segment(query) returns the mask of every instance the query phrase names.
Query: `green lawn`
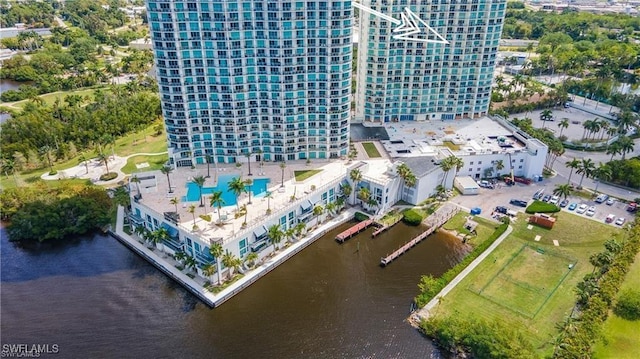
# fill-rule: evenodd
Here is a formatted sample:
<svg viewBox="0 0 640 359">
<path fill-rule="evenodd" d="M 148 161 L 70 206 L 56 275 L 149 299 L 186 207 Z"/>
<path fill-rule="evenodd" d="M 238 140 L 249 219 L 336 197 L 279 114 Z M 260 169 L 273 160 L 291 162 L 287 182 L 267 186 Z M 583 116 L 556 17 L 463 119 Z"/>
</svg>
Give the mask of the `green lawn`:
<svg viewBox="0 0 640 359">
<path fill-rule="evenodd" d="M 96 89 L 97 88 L 91 88 L 75 91 L 62 91 L 40 95 L 39 96 L 46 104 L 50 105 L 54 103 L 57 98 L 59 99 L 61 103 L 63 102 L 65 97 L 72 94 L 74 95 L 87 96 L 93 101 L 93 95 Z M 20 109 L 27 103 L 32 100 L 22 100 L 20 101 L 3 103 L 2 105 L 18 109 Z M 103 91 L 108 91 L 108 87 L 102 87 Z"/>
<path fill-rule="evenodd" d="M 471 216 L 469 213 L 463 212 L 459 212 L 442 226 L 445 230 L 454 231 L 464 234 L 471 234 L 464 226 L 467 217 Z M 477 237 L 484 239 L 488 238 L 495 230 L 498 224 L 489 221 L 483 218 L 475 216 L 472 216 L 473 218 L 472 220 L 478 223 L 478 226 L 476 227 Z M 475 237 L 471 237 L 471 244 L 478 244 L 480 243 L 474 243 L 474 239 Z"/>
<path fill-rule="evenodd" d="M 135 172 L 146 171 L 158 170 L 162 168 L 168 159 L 168 155 L 166 153 L 161 155 L 150 156 L 144 155 L 136 156 L 129 158 L 126 165 L 122 168 L 122 172 L 126 174 L 130 174 Z M 149 166 L 138 170 L 136 166 L 138 164 L 145 163 L 145 162 L 149 164 Z"/>
<path fill-rule="evenodd" d="M 448 141 L 443 141 L 443 145 L 448 148 L 454 151 L 456 151 L 460 150 L 460 146 L 453 143 L 454 142 Z"/>
<path fill-rule="evenodd" d="M 614 237 L 616 233 L 622 233 L 619 229 L 568 213 L 558 213 L 558 219 L 552 231 L 534 226 L 531 230 L 527 229 L 526 216 L 522 215 L 512 224 L 514 230 L 489 257 L 476 268 L 444 298 L 443 302 L 436 311 L 437 315 L 461 315 L 488 320 L 499 320 L 516 329 L 520 329 L 529 335 L 539 357 L 551 354 L 552 348 L 549 341 L 556 335 L 555 324 L 563 319 L 571 309 L 575 301 L 574 287 L 592 268 L 588 260 L 590 255 L 600 251 L 605 240 Z M 568 264 L 574 262 L 575 266 L 569 272 Z M 553 246 L 554 239 L 559 241 L 560 247 Z M 537 234 L 541 236 L 540 242 L 533 240 Z M 457 218 L 458 224 L 464 219 Z"/>
<path fill-rule="evenodd" d="M 640 321 L 628 321 L 617 316 L 611 312 L 609 317 L 604 325 L 602 334 L 604 339 L 594 347 L 594 358 L 610 358 L 631 359 L 640 358 Z M 630 288 L 640 288 L 640 254 L 636 256 L 635 261 L 627 274 L 620 291 Z"/>
<path fill-rule="evenodd" d="M 322 170 L 317 169 L 313 169 L 311 170 L 302 170 L 294 171 L 294 173 L 296 181 L 303 181 L 321 172 Z"/>
<path fill-rule="evenodd" d="M 381 157 L 381 155 L 377 149 L 374 143 L 368 142 L 363 142 L 362 145 L 366 152 L 369 158 L 377 158 Z"/>
</svg>

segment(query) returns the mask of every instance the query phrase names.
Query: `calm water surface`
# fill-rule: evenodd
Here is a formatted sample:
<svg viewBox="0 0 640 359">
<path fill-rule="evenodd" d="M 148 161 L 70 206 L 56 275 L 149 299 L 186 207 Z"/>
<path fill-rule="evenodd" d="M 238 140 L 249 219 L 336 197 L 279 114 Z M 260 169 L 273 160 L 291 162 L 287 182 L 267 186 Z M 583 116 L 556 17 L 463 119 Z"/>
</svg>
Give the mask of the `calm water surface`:
<svg viewBox="0 0 640 359">
<path fill-rule="evenodd" d="M 111 237 L 99 235 L 71 240 L 64 243 L 22 245 L 8 242 L 5 230 L 1 229 L 1 343 L 58 344 L 61 352 L 55 358 L 367 358 L 437 358 L 441 356 L 431 343 L 405 322 L 421 273 L 440 274 L 461 259 L 467 250 L 457 240 L 439 234 L 429 238 L 386 268 L 379 267 L 379 259 L 421 230 L 400 224 L 388 232 L 372 240 L 369 230 L 341 245 L 332 240 L 344 226 L 333 231 L 217 309 L 210 309 Z"/>
</svg>

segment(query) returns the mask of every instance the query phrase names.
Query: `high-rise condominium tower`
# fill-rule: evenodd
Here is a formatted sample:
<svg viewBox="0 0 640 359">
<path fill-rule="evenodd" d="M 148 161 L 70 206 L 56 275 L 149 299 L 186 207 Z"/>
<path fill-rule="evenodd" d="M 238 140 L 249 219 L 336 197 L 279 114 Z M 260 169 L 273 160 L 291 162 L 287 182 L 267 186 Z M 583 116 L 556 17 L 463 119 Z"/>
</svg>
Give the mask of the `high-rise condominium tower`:
<svg viewBox="0 0 640 359">
<path fill-rule="evenodd" d="M 163 113 L 167 129 L 170 158 L 180 167 L 206 162 L 208 155 L 212 162 L 225 163 L 239 162 L 251 153 L 252 160 L 281 161 L 300 159 L 333 158 L 345 155 L 348 149 L 351 75 L 353 13 L 351 1 L 238 0 L 147 0 L 147 8 L 155 57 Z"/>
<path fill-rule="evenodd" d="M 489 104 L 494 67 L 505 14 L 506 0 L 362 0 L 362 4 L 380 12 L 397 18 L 407 7 L 447 40 L 449 44 L 433 43 L 395 39 L 393 30 L 399 26 L 380 17 L 361 11 L 359 27 L 360 39 L 358 54 L 358 73 L 355 121 L 386 122 L 404 120 L 444 120 L 458 118 L 476 118 L 487 113 Z"/>
</svg>

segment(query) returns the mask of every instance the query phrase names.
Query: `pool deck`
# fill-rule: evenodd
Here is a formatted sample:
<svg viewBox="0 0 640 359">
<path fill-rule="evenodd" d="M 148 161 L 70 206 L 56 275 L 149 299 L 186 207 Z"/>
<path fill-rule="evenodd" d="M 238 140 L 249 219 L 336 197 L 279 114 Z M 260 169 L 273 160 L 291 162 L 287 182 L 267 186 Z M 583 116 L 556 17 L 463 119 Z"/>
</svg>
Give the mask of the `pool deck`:
<svg viewBox="0 0 640 359">
<path fill-rule="evenodd" d="M 193 177 L 207 175 L 206 165 L 200 165 L 195 168 L 179 168 L 170 174 L 173 193 L 168 192 L 167 177 L 158 171 L 135 174 L 140 177 L 151 176 L 155 178 L 142 181 L 139 185 L 142 196 L 140 202 L 159 213 L 177 211 L 180 216 L 179 226 L 202 237 L 226 242 L 243 233 L 259 228 L 272 216 L 277 216 L 279 211 L 300 204 L 312 188 L 318 189 L 336 183 L 345 177 L 348 166 L 354 164 L 344 160 L 334 160 L 330 162 L 323 160 L 316 160 L 307 165 L 304 161 L 288 162 L 284 172 L 284 183 L 281 184 L 282 171 L 278 163 L 267 163 L 262 167 L 255 163 L 251 163 L 252 179 L 265 178 L 270 180 L 268 189 L 271 193 L 271 199 L 263 196 L 249 198 L 247 194 L 241 194 L 237 205 L 225 206 L 220 210 L 210 207 L 208 196 L 204 196 L 204 207 L 199 207 L 199 202 L 181 202 L 187 191 L 186 183 L 191 181 Z M 219 175 L 241 176 L 246 180 L 247 165 L 243 164 L 240 168 L 233 165 L 218 165 L 217 169 L 211 164 L 210 171 L 211 176 L 205 180 L 205 187 L 215 187 Z M 296 181 L 293 171 L 322 169 L 322 171 L 303 181 Z M 239 207 L 244 205 L 247 207 L 246 224 L 244 215 L 236 217 Z M 131 183 L 131 192 L 137 195 L 137 183 Z M 204 221 L 199 215 L 211 215 L 211 222 Z M 381 166 L 386 166 L 389 161 L 381 159 L 368 162 L 379 161 Z M 180 200 L 176 207 L 169 202 L 174 197 Z M 195 205 L 195 214 L 188 213 L 189 205 Z M 267 214 L 267 208 L 271 208 L 271 214 Z M 194 224 L 198 227 L 194 231 Z"/>
</svg>

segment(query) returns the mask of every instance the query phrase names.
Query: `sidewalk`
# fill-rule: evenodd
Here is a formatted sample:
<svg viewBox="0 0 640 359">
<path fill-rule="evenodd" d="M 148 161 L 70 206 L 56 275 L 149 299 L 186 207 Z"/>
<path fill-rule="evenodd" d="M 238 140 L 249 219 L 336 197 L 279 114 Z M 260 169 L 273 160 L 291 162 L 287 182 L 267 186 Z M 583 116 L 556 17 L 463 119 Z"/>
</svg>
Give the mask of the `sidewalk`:
<svg viewBox="0 0 640 359">
<path fill-rule="evenodd" d="M 409 321 L 414 327 L 418 326 L 421 320 L 428 319 L 431 311 L 440 301 L 445 296 L 459 283 L 474 269 L 490 254 L 492 253 L 513 230 L 513 226 L 508 226 L 507 230 L 481 254 L 473 261 L 447 285 L 428 303 L 410 316 Z"/>
</svg>

